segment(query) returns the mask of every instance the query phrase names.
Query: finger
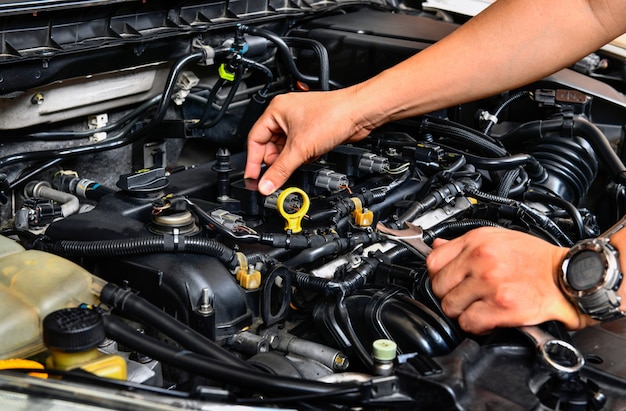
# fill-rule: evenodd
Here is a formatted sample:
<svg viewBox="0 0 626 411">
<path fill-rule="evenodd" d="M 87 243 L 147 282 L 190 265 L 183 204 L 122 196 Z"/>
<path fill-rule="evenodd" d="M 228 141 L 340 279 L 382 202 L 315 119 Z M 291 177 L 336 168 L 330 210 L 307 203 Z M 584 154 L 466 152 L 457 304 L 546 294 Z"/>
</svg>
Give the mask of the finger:
<svg viewBox="0 0 626 411">
<path fill-rule="evenodd" d="M 441 302 L 441 306 L 445 314 L 453 318 L 456 318 L 474 303 L 484 298 L 485 296 L 484 285 L 478 280 L 473 277 L 466 277 L 461 281 L 459 282 L 447 292 L 443 296 Z"/>
<path fill-rule="evenodd" d="M 448 242 L 450 241 L 445 239 L 439 238 L 435 238 L 432 245 L 433 245 L 433 248 L 435 248 L 439 247 Z"/>
<path fill-rule="evenodd" d="M 272 153 L 275 157 L 277 155 L 278 147 L 273 145 L 271 142 L 285 136 L 286 130 L 284 130 L 268 109 L 261 116 L 252 127 L 248 135 L 247 152 L 247 158 L 246 167 L 244 173 L 244 178 L 258 178 L 263 162 L 268 162 Z"/>
<path fill-rule="evenodd" d="M 472 334 L 482 334 L 492 330 L 497 327 L 506 327 L 518 325 L 516 322 L 501 313 L 491 305 L 481 300 L 476 301 L 458 316 L 457 321 L 460 327 L 465 331 Z"/>
<path fill-rule="evenodd" d="M 465 242 L 463 236 L 449 241 L 442 242 L 437 239 L 433 245 L 433 250 L 428 257 L 426 261 L 428 270 L 432 277 L 437 275 L 441 270 L 452 262 L 462 253 L 465 248 Z"/>
<path fill-rule="evenodd" d="M 266 144 L 260 144 L 255 141 L 249 140 L 248 143 L 246 164 L 244 172 L 244 178 L 249 178 L 256 179 L 260 174 L 261 169 L 265 156 Z"/>
<path fill-rule="evenodd" d="M 264 174 L 259 183 L 259 191 L 264 195 L 268 195 L 272 193 L 277 189 L 286 183 L 288 179 L 298 167 L 302 165 L 306 159 L 302 158 L 302 156 L 290 149 L 289 145 L 286 145 L 282 151 Z"/>
</svg>

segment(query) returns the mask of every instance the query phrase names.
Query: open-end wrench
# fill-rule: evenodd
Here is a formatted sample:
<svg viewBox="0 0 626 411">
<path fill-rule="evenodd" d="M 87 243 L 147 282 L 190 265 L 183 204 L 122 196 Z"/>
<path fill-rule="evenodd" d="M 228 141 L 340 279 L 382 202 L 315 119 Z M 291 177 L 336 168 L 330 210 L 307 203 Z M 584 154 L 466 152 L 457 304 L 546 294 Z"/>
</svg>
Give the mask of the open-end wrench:
<svg viewBox="0 0 626 411">
<path fill-rule="evenodd" d="M 408 247 L 413 252 L 425 259 L 433 249 L 423 241 L 423 231 L 421 227 L 408 222 L 404 223 L 407 227 L 406 229 L 398 230 L 389 228 L 380 222 L 378 222 L 376 228 L 379 232 L 389 240 L 401 243 Z"/>
<path fill-rule="evenodd" d="M 523 332 L 532 342 L 536 348 L 540 359 L 547 365 L 557 372 L 566 373 L 574 373 L 579 371 L 585 364 L 585 359 L 578 349 L 567 342 L 554 337 L 537 326 L 522 326 L 518 329 Z M 423 231 L 421 227 L 408 222 L 405 223 L 406 229 L 398 230 L 389 228 L 379 222 L 376 227 L 378 231 L 391 241 L 402 243 L 415 253 L 425 258 L 431 253 L 432 249 L 423 239 Z"/>
</svg>

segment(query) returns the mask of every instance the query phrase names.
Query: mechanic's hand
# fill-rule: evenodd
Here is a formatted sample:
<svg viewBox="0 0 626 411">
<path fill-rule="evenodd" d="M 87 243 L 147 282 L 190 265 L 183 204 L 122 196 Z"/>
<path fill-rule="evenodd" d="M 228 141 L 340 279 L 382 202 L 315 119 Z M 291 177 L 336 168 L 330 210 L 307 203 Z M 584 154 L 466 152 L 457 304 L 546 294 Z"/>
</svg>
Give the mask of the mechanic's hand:
<svg viewBox="0 0 626 411">
<path fill-rule="evenodd" d="M 457 318 L 461 328 L 470 333 L 479 334 L 497 327 L 509 327 L 538 324 L 550 320 L 559 320 L 569 329 L 579 329 L 593 323 L 592 318 L 580 314 L 561 292 L 557 282 L 560 264 L 568 249 L 555 246 L 533 236 L 516 231 L 487 227 L 473 230 L 458 238 L 448 241 L 438 239 L 433 243 L 434 249 L 427 259 L 427 265 L 431 278 L 433 292 L 441 299 L 442 309 L 450 317 Z"/>
<path fill-rule="evenodd" d="M 285 183 L 290 175 L 303 163 L 314 160 L 341 143 L 357 141 L 367 136 L 372 128 L 367 125 L 367 121 L 360 116 L 351 88 L 327 92 L 308 92 L 292 93 L 276 96 L 250 131 L 248 139 L 248 152 L 247 163 L 244 175 L 247 178 L 258 178 L 263 162 L 271 166 L 264 174 L 258 185 L 261 194 L 269 195 Z"/>
</svg>

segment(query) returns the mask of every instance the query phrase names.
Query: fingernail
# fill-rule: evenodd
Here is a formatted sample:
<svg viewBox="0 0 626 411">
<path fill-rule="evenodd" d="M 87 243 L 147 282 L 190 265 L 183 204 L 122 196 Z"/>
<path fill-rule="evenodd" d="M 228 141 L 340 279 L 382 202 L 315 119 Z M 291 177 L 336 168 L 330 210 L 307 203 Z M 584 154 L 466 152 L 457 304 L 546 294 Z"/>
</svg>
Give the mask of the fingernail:
<svg viewBox="0 0 626 411">
<path fill-rule="evenodd" d="M 267 195 L 271 194 L 275 191 L 275 187 L 273 183 L 271 181 L 267 180 L 262 180 L 258 185 L 258 189 L 261 194 Z"/>
</svg>

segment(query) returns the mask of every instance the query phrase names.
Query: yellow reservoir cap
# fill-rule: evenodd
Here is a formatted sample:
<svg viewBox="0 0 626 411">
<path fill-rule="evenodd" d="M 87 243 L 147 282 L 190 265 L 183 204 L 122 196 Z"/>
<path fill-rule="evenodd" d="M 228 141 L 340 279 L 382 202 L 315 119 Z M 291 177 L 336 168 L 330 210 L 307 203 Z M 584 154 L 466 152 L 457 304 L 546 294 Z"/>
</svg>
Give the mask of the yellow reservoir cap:
<svg viewBox="0 0 626 411">
<path fill-rule="evenodd" d="M 105 354 L 94 348 L 87 351 L 70 353 L 51 349 L 52 355 L 46 360 L 46 366 L 50 368 L 65 371 L 78 368 L 82 369 L 92 374 L 102 377 L 123 380 L 127 380 L 127 365 L 125 359 L 119 355 L 111 354 Z"/>
</svg>

